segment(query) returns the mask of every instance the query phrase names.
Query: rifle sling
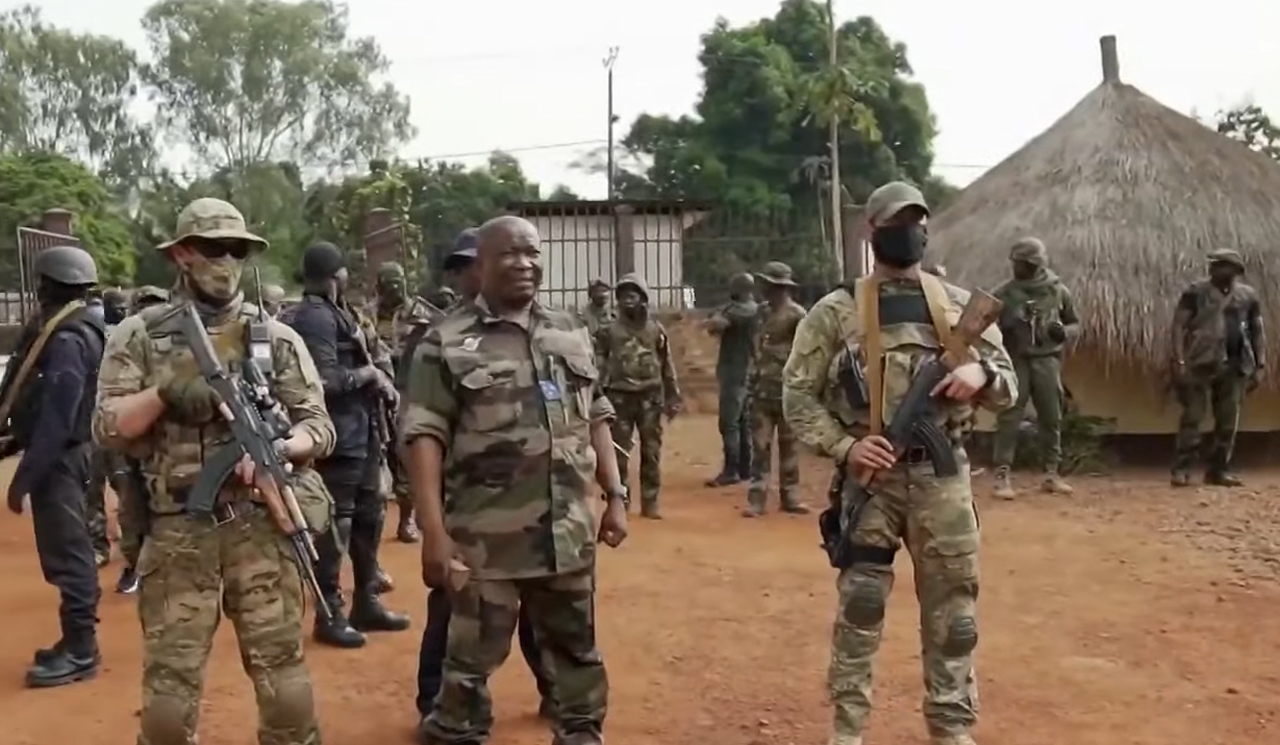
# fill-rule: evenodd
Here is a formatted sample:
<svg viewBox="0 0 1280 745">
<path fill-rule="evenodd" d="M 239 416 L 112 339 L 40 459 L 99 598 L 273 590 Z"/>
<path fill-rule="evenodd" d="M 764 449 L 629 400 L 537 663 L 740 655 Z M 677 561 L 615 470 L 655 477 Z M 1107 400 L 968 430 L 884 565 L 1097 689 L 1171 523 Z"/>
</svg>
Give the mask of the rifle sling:
<svg viewBox="0 0 1280 745">
<path fill-rule="evenodd" d="M 85 302 L 76 300 L 67 304 L 45 323 L 40 334 L 26 353 L 19 369 L 12 379 L 9 387 L 0 406 L 0 424 L 7 421 L 13 404 L 26 378 L 34 367 L 44 347 L 60 324 L 64 320 L 74 312 L 85 307 Z"/>
<path fill-rule="evenodd" d="M 880 318 L 880 293 L 881 277 L 870 275 L 857 279 L 855 286 L 855 296 L 859 299 L 860 305 L 856 334 L 864 351 L 870 411 L 869 434 L 881 435 L 884 425 L 884 354 Z M 933 326 L 943 349 L 949 349 L 952 342 L 952 328 L 946 317 L 946 309 L 949 303 L 944 286 L 938 278 L 922 271 L 919 278 Z"/>
</svg>

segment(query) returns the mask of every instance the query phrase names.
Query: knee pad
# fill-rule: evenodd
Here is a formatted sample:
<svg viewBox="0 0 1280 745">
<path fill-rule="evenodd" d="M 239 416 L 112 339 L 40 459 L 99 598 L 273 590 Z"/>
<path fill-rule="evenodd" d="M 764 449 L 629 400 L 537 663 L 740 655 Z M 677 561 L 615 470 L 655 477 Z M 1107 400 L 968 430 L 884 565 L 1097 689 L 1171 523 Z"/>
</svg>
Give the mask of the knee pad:
<svg viewBox="0 0 1280 745">
<path fill-rule="evenodd" d="M 304 730 L 314 725 L 315 713 L 313 693 L 310 681 L 301 665 L 273 673 L 271 684 L 274 695 L 269 705 L 264 701 L 262 717 L 269 728 L 290 731 Z"/>
<path fill-rule="evenodd" d="M 970 654 L 976 647 L 978 640 L 978 633 L 975 617 L 967 615 L 955 615 L 949 622 L 945 639 L 941 651 L 946 657 L 960 657 Z"/>
<path fill-rule="evenodd" d="M 883 620 L 886 609 L 886 600 L 882 584 L 876 577 L 863 575 L 853 577 L 843 608 L 843 615 L 846 621 L 855 627 L 868 628 L 878 626 Z"/>
<path fill-rule="evenodd" d="M 149 705 L 145 706 L 140 715 L 140 729 L 142 737 L 149 745 L 186 745 L 190 740 L 188 736 L 187 725 L 188 714 L 191 708 L 198 706 L 198 702 L 191 702 L 191 706 L 173 695 L 154 695 Z"/>
</svg>

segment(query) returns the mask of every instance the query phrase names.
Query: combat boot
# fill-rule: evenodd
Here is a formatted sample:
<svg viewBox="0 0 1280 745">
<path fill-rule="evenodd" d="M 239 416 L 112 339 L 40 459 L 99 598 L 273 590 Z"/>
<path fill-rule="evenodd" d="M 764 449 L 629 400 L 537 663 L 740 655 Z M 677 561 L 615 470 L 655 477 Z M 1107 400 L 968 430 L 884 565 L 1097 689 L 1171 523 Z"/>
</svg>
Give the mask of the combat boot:
<svg viewBox="0 0 1280 745">
<path fill-rule="evenodd" d="M 656 499 L 652 501 L 644 501 L 641 506 L 641 510 L 640 514 L 642 518 L 657 520 L 661 520 L 662 516 L 657 504 Z"/>
<path fill-rule="evenodd" d="M 1205 474 L 1204 483 L 1208 485 L 1227 487 L 1239 487 L 1243 485 L 1242 480 L 1235 475 L 1225 470 L 1219 471 L 1211 471 Z"/>
<path fill-rule="evenodd" d="M 372 588 L 374 593 L 379 595 L 388 593 L 394 590 L 395 586 L 394 582 L 390 575 L 384 571 L 379 564 L 376 570 Z"/>
<path fill-rule="evenodd" d="M 410 620 L 407 615 L 390 612 L 383 606 L 378 598 L 378 588 L 381 583 L 381 568 L 377 562 L 377 551 L 381 530 L 380 522 L 371 521 L 367 523 L 359 522 L 353 525 L 350 546 L 350 553 L 355 584 L 352 599 L 351 626 L 361 632 L 382 631 L 402 631 L 409 628 Z"/>
<path fill-rule="evenodd" d="M 715 477 L 706 481 L 705 485 L 709 487 L 721 487 L 734 485 L 739 483 L 743 480 L 736 471 L 731 471 L 728 467 Z"/>
<path fill-rule="evenodd" d="M 1172 487 L 1186 487 L 1190 486 L 1191 480 L 1191 474 L 1187 471 L 1183 469 L 1176 469 L 1172 472 L 1170 482 Z"/>
<path fill-rule="evenodd" d="M 961 734 L 939 735 L 931 736 L 930 741 L 931 745 L 977 745 L 976 741 L 967 733 Z"/>
<path fill-rule="evenodd" d="M 811 510 L 807 505 L 800 501 L 793 495 L 788 495 L 784 493 L 782 499 L 782 503 L 781 510 L 785 513 L 795 515 L 805 515 L 810 514 Z"/>
<path fill-rule="evenodd" d="M 592 732 L 583 732 L 563 733 L 557 732 L 553 737 L 552 745 L 604 745 L 604 740 L 602 735 Z"/>
<path fill-rule="evenodd" d="M 26 686 L 32 688 L 43 688 L 56 687 L 94 678 L 101 663 L 101 657 L 95 641 L 90 640 L 82 643 L 71 644 L 60 641 L 53 648 L 38 650 L 32 664 L 26 674 Z"/>
<path fill-rule="evenodd" d="M 331 616 L 327 619 L 317 609 L 312 637 L 319 643 L 343 649 L 353 649 L 363 647 L 366 643 L 365 637 L 350 625 L 342 609 L 342 598 L 340 590 L 340 569 L 344 548 L 348 544 L 352 528 L 350 518 L 340 518 L 335 521 L 334 528 L 320 535 L 316 543 L 318 558 L 315 567 L 315 572 Z"/>
<path fill-rule="evenodd" d="M 1010 475 L 1010 470 L 1008 466 L 1001 466 L 996 469 L 994 483 L 993 496 L 1000 499 L 1007 500 L 1013 500 L 1016 496 L 1016 492 L 1011 484 Z"/>
<path fill-rule="evenodd" d="M 116 592 L 119 594 L 132 594 L 136 593 L 139 583 L 139 578 L 135 569 L 131 566 L 125 565 L 122 570 L 119 578 L 116 584 Z"/>
<path fill-rule="evenodd" d="M 1042 486 L 1043 491 L 1050 494 L 1065 495 L 1069 495 L 1074 493 L 1074 488 L 1069 485 L 1056 471 L 1046 473 Z"/>
<path fill-rule="evenodd" d="M 558 721 L 558 708 L 554 701 L 550 698 L 543 698 L 539 706 L 538 715 L 539 719 L 549 723 L 554 723 Z"/>
</svg>

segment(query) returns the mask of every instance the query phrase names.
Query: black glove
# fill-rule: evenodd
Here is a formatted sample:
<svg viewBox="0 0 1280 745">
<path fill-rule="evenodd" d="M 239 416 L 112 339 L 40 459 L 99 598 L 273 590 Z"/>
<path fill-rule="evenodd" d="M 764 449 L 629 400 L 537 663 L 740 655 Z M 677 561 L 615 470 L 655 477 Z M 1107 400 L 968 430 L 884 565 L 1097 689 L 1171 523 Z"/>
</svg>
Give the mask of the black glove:
<svg viewBox="0 0 1280 745">
<path fill-rule="evenodd" d="M 214 390 L 202 376 L 190 377 L 175 375 L 158 387 L 158 394 L 166 408 L 166 415 L 172 420 L 183 424 L 195 426 L 207 424 L 217 416 L 220 399 Z"/>
</svg>

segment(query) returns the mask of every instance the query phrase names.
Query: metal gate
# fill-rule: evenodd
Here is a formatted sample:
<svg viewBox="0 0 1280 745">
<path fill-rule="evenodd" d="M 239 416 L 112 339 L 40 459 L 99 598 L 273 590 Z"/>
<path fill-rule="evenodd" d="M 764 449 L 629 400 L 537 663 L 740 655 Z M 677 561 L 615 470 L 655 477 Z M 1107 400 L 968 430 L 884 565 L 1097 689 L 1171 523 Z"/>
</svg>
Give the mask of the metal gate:
<svg viewBox="0 0 1280 745">
<path fill-rule="evenodd" d="M 82 247 L 82 242 L 76 237 L 20 226 L 17 230 L 18 265 L 20 278 L 20 292 L 18 298 L 12 298 L 10 293 L 6 293 L 0 306 L 0 323 L 25 323 L 29 318 L 34 317 L 38 310 L 38 302 L 36 296 L 38 281 L 34 273 L 34 257 L 41 251 L 47 248 L 68 245 Z"/>
</svg>

